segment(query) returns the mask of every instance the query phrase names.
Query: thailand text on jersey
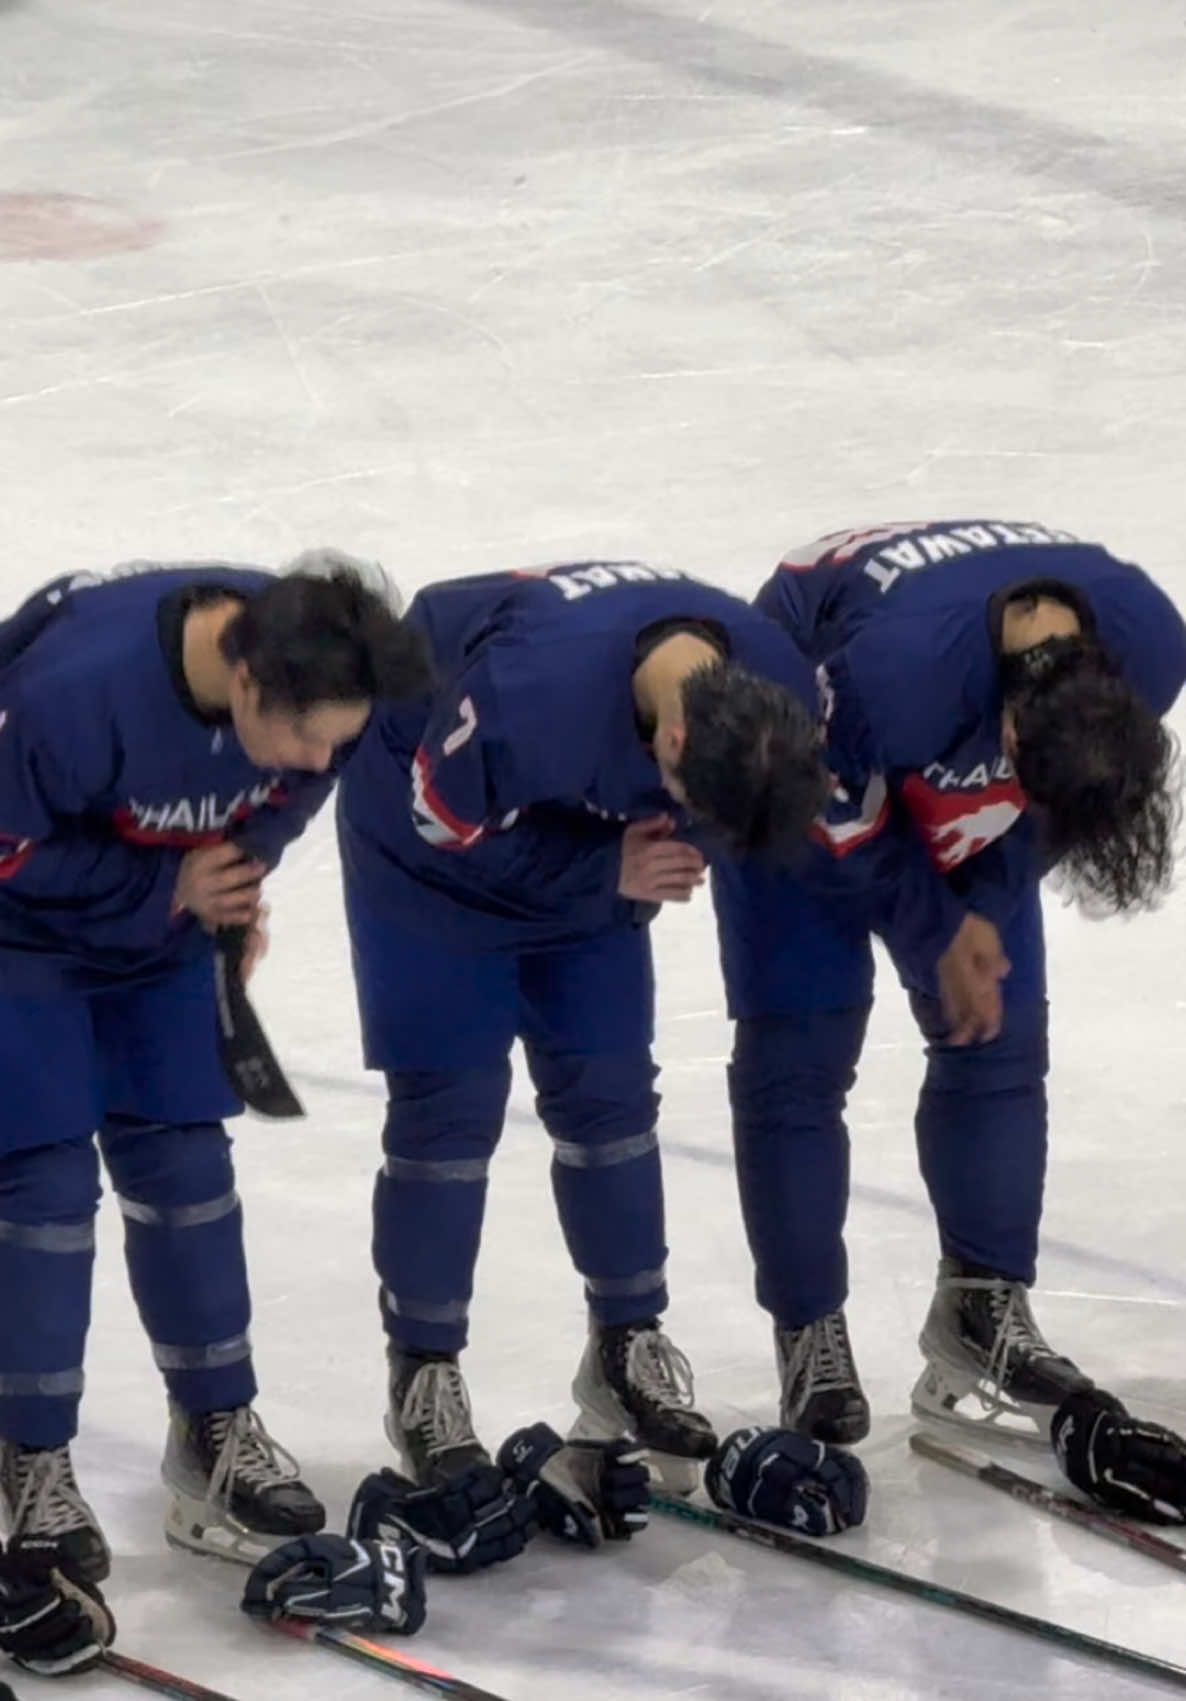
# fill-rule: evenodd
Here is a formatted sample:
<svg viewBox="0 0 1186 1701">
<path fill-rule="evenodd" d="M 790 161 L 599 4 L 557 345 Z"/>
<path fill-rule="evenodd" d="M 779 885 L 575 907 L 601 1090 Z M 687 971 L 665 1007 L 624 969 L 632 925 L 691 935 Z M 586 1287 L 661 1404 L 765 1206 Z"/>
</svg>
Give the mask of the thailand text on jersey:
<svg viewBox="0 0 1186 1701">
<path fill-rule="evenodd" d="M 385 708 L 376 716 L 343 785 L 339 807 L 348 882 L 373 894 L 389 886 L 390 900 L 423 910 L 428 897 L 396 896 L 399 873 L 467 907 L 473 942 L 484 933 L 502 942 L 576 934 L 614 918 L 621 822 L 662 813 L 679 816 L 637 723 L 632 688 L 639 636 L 656 625 L 686 621 L 707 630 L 733 662 L 787 686 L 815 713 L 817 698 L 811 670 L 773 622 L 742 600 L 676 571 L 633 562 L 590 562 L 447 581 L 418 593 L 407 616 L 429 639 L 440 682 L 427 709 Z"/>
<path fill-rule="evenodd" d="M 847 773 L 856 802 L 863 800 L 872 775 L 889 782 L 847 826 L 832 847 L 842 854 L 879 830 L 895 796 L 924 836 L 936 869 L 949 873 L 1010 832 L 1026 805 L 1001 743 L 998 658 L 989 616 L 993 599 L 1034 580 L 1064 584 L 1087 614 L 1098 639 L 1131 684 L 1160 716 L 1167 711 L 1186 679 L 1186 630 L 1173 603 L 1142 570 L 1062 531 L 1028 523 L 977 520 L 890 525 L 838 533 L 789 554 L 756 598 L 817 665 L 839 767 L 858 758 Z"/>
<path fill-rule="evenodd" d="M 170 915 L 178 870 L 184 850 L 234 835 L 270 865 L 329 792 L 331 778 L 260 770 L 247 760 L 228 720 L 200 714 L 185 685 L 179 652 L 185 609 L 193 598 L 251 593 L 268 581 L 262 570 L 190 565 L 142 569 L 105 578 L 85 575 L 54 581 L 33 596 L 0 628 L 0 971 L 9 985 L 38 957 L 84 966 L 99 978 L 135 973 L 146 960 L 201 944 L 194 927 Z"/>
</svg>

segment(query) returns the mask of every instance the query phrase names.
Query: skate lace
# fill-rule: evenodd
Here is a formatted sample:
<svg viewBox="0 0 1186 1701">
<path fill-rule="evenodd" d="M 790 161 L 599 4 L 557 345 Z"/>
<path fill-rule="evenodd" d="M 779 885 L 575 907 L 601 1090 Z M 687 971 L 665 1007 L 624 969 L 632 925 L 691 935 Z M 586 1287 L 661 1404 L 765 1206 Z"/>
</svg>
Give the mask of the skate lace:
<svg viewBox="0 0 1186 1701">
<path fill-rule="evenodd" d="M 817 1321 L 813 1329 L 812 1343 L 816 1386 L 821 1389 L 845 1388 L 855 1382 L 855 1370 L 845 1322 L 840 1313 L 832 1313 Z"/>
<path fill-rule="evenodd" d="M 693 1375 L 688 1358 L 659 1330 L 643 1330 L 633 1335 L 629 1343 L 626 1362 L 626 1376 L 637 1388 L 641 1395 L 659 1407 L 691 1409 L 694 1399 Z"/>
<path fill-rule="evenodd" d="M 856 1372 L 845 1321 L 842 1313 L 834 1312 L 798 1330 L 788 1331 L 781 1336 L 783 1353 L 782 1398 L 784 1409 L 796 1406 L 800 1383 L 808 1376 L 813 1391 L 823 1392 L 849 1388 L 856 1382 Z"/>
<path fill-rule="evenodd" d="M 76 1530 L 95 1526 L 97 1522 L 93 1511 L 78 1491 L 67 1447 L 44 1450 L 18 1449 L 14 1471 L 17 1486 L 12 1515 L 12 1533 L 44 1535 L 56 1540 Z"/>
<path fill-rule="evenodd" d="M 300 1474 L 296 1460 L 270 1436 L 258 1415 L 251 1407 L 244 1407 L 208 1414 L 205 1419 L 206 1435 L 215 1456 L 207 1493 L 207 1502 L 228 1504 L 236 1487 L 246 1486 L 255 1489 L 264 1489 L 296 1480 Z"/>
<path fill-rule="evenodd" d="M 430 1455 L 457 1446 L 462 1446 L 474 1440 L 471 1406 L 459 1367 L 449 1362 L 429 1362 L 418 1371 L 409 1388 L 401 1412 L 401 1422 L 405 1431 L 418 1434 Z"/>
<path fill-rule="evenodd" d="M 995 1328 L 994 1339 L 988 1353 L 985 1374 L 986 1379 L 998 1392 L 1006 1386 L 1011 1369 L 1016 1362 L 1042 1356 L 1053 1358 L 1057 1356 L 1041 1333 L 1033 1316 L 1024 1284 L 996 1278 L 959 1277 L 952 1284 L 960 1290 L 981 1291 L 987 1294 L 988 1311 Z"/>
</svg>

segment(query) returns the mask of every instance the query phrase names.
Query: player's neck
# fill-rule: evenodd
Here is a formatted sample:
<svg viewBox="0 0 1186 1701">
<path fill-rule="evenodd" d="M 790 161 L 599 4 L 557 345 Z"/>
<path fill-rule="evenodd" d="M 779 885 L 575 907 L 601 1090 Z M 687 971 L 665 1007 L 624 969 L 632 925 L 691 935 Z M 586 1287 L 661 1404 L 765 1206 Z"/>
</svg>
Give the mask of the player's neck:
<svg viewBox="0 0 1186 1701">
<path fill-rule="evenodd" d="M 230 702 L 231 665 L 222 654 L 219 643 L 223 630 L 242 606 L 236 601 L 229 599 L 212 604 L 201 604 L 189 610 L 185 617 L 182 640 L 182 663 L 187 685 L 197 707 L 204 713 L 221 713 L 228 709 Z"/>
<path fill-rule="evenodd" d="M 1005 653 L 1013 653 L 1031 648 L 1052 638 L 1078 635 L 1081 629 L 1080 618 L 1073 608 L 1055 598 L 1043 596 L 1031 599 L 1022 599 L 1006 604 L 1001 622 L 1001 650 Z"/>
<path fill-rule="evenodd" d="M 662 723 L 683 723 L 682 688 L 686 677 L 698 667 L 714 664 L 720 660 L 720 653 L 711 643 L 691 633 L 677 632 L 656 646 L 635 671 L 633 678 L 633 695 L 638 716 L 644 725 L 653 726 Z"/>
</svg>

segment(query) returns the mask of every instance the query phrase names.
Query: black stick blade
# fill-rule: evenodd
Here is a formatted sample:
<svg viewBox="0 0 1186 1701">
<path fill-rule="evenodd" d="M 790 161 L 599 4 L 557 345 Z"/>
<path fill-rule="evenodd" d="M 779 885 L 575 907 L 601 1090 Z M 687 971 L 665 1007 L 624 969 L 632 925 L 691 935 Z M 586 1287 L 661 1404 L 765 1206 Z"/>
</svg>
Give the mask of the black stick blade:
<svg viewBox="0 0 1186 1701">
<path fill-rule="evenodd" d="M 290 1119 L 304 1116 L 304 1109 L 280 1067 L 244 988 L 240 970 L 247 930 L 241 928 L 220 929 L 216 937 L 214 963 L 218 1047 L 222 1066 L 232 1086 L 247 1106 L 260 1115 L 272 1119 Z"/>
</svg>

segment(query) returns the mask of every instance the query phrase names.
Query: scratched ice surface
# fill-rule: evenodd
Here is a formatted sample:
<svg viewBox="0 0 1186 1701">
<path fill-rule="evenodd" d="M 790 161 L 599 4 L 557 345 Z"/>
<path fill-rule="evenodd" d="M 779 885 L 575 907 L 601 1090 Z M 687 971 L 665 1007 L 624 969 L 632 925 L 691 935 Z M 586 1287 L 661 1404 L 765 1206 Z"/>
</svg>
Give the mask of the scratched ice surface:
<svg viewBox="0 0 1186 1701">
<path fill-rule="evenodd" d="M 140 555 L 278 560 L 317 540 L 381 554 L 409 588 L 433 576 L 604 551 L 652 555 L 749 590 L 787 545 L 857 520 L 987 512 L 1036 518 L 1104 539 L 1184 589 L 1186 417 L 1186 42 L 1180 5 L 862 0 L 363 0 L 0 0 L 0 493 L 6 601 L 49 573 Z M 516 1566 L 434 1589 L 422 1652 L 513 1701 L 565 1698 L 1002 1698 L 1030 1692 L 1107 1701 L 1154 1690 L 986 1627 L 666 1524 L 627 1550 L 587 1558 L 538 1543 Z M 361 1072 L 331 835 L 321 821 L 275 880 L 275 952 L 259 979 L 259 1002 L 311 1110 L 298 1129 L 243 1124 L 238 1149 L 250 1233 L 263 1413 L 341 1517 L 353 1482 L 384 1459 L 382 1363 L 366 1221 L 382 1094 Z M 1038 1313 L 1056 1342 L 1151 1413 L 1183 1423 L 1183 900 L 1148 922 L 1094 927 L 1052 907 L 1053 1149 Z M 851 1549 L 1186 1663 L 1179 1583 L 1151 1566 L 914 1462 L 905 1449 L 908 1393 L 936 1249 L 909 1132 L 919 1053 L 899 993 L 886 978 L 853 1107 L 852 1328 L 874 1409 L 872 1517 Z M 167 1553 L 159 1532 L 160 1391 L 124 1286 L 117 1221 L 105 1206 L 79 1472 L 113 1539 L 122 1646 L 250 1701 L 379 1695 L 383 1679 L 258 1633 L 234 1612 L 238 1574 Z M 729 1167 L 722 1066 L 728 1043 L 706 904 L 657 927 L 674 1338 L 693 1356 L 703 1400 L 720 1421 L 775 1415 L 767 1325 L 755 1308 Z M 468 1370 L 481 1431 L 493 1442 L 524 1419 L 563 1421 L 584 1320 L 549 1203 L 546 1142 L 520 1085 L 494 1174 Z M 118 1686 L 93 1678 L 79 1692 L 114 1699 Z"/>
</svg>

